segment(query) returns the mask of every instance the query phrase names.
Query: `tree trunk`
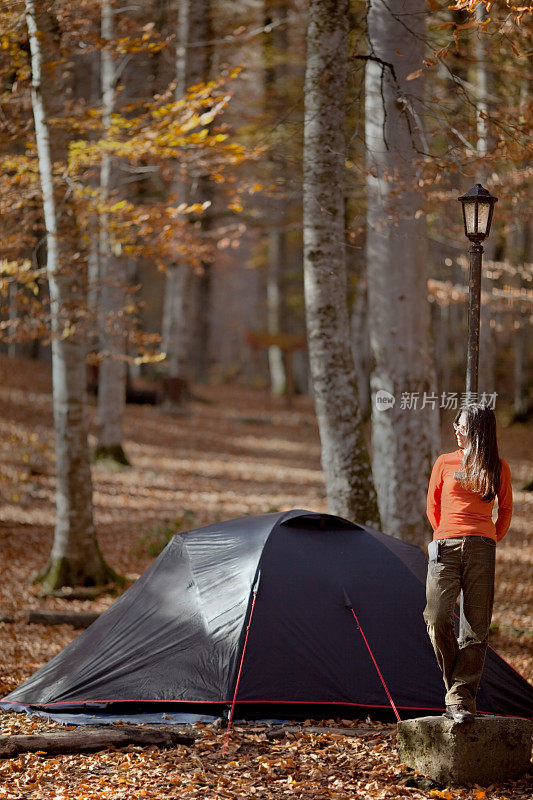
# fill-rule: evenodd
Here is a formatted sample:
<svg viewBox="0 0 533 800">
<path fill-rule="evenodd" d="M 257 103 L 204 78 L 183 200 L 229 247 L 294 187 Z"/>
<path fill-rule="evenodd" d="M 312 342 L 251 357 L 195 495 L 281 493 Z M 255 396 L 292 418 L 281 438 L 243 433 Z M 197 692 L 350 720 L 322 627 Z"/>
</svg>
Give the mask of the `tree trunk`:
<svg viewBox="0 0 533 800">
<path fill-rule="evenodd" d="M 418 193 L 417 161 L 422 150 L 421 107 L 423 83 L 421 78 L 407 82 L 407 75 L 421 67 L 424 52 L 426 7 L 422 0 L 393 0 L 389 5 L 380 0 L 368 8 L 368 29 L 371 57 L 367 62 L 365 86 L 365 133 L 367 152 L 367 257 L 370 337 L 374 368 L 371 376 L 373 473 L 384 531 L 422 546 L 431 531 L 425 513 L 428 480 L 433 461 L 439 450 L 439 408 L 430 342 L 430 327 L 427 288 L 425 219 L 418 212 L 422 199 Z"/>
<path fill-rule="evenodd" d="M 85 339 L 74 313 L 86 302 L 83 274 L 70 263 L 67 226 L 73 215 L 68 213 L 68 197 L 54 189 L 53 166 L 54 161 L 66 160 L 67 144 L 60 130 L 55 130 L 53 140 L 50 134 L 49 118 L 60 114 L 59 105 L 63 102 L 67 88 L 64 84 L 66 67 L 59 56 L 58 25 L 48 8 L 48 3 L 25 0 L 26 18 L 30 44 L 32 75 L 32 98 L 46 229 L 47 255 L 47 272 L 51 305 L 53 397 L 56 455 L 57 515 L 52 550 L 49 562 L 39 577 L 45 591 L 51 591 L 65 585 L 103 584 L 117 577 L 105 563 L 98 548 L 93 521 L 92 492 L 86 407 Z M 58 201 L 62 202 L 61 228 L 58 227 Z M 51 63 L 61 66 L 61 79 L 57 69 L 52 70 Z M 47 70 L 47 80 L 43 79 L 45 66 Z"/>
<path fill-rule="evenodd" d="M 284 257 L 284 234 L 277 226 L 269 232 L 268 239 L 267 307 L 267 329 L 269 334 L 276 335 L 282 332 L 282 297 L 283 293 L 282 272 Z M 279 396 L 285 394 L 287 380 L 283 352 L 279 346 L 273 345 L 268 348 L 268 355 L 271 389 L 272 395 Z M 281 225 L 281 219 L 278 219 L 278 224 Z"/>
<path fill-rule="evenodd" d="M 477 147 L 478 155 L 482 160 L 494 148 L 494 142 L 489 119 L 490 75 L 489 68 L 492 45 L 490 38 L 482 31 L 478 31 L 475 40 L 476 121 L 477 125 Z M 481 303 L 480 314 L 480 335 L 478 381 L 478 394 L 485 392 L 489 394 L 496 391 L 495 380 L 495 355 L 496 347 L 495 330 L 492 324 L 493 315 L 490 300 L 493 283 L 483 269 L 481 291 L 485 301 Z M 493 236 L 484 242 L 485 260 L 493 260 L 495 256 L 495 237 L 493 231 Z M 481 23 L 488 17 L 484 6 L 481 2 L 476 8 L 476 20 Z M 490 177 L 481 167 L 478 179 L 484 186 Z M 492 173 L 493 167 L 487 167 L 487 172 Z"/>
<path fill-rule="evenodd" d="M 307 58 L 305 82 L 304 169 L 304 280 L 309 356 L 322 449 L 322 460 L 330 511 L 359 523 L 379 525 L 379 517 L 358 401 L 355 371 L 351 350 L 347 300 L 344 235 L 344 173 L 348 15 L 348 0 L 310 0 L 307 39 Z"/>
<path fill-rule="evenodd" d="M 121 464 L 130 464 L 123 449 L 123 420 L 125 408 L 127 365 L 125 359 L 125 339 L 120 320 L 120 314 L 125 305 L 126 272 L 124 259 L 114 252 L 115 247 L 110 230 L 110 214 L 105 208 L 109 204 L 117 161 L 109 155 L 103 153 L 100 177 L 101 201 L 104 209 L 99 218 L 99 291 L 98 314 L 99 351 L 100 355 L 98 383 L 98 442 L 94 455 L 95 459 L 109 458 Z M 110 128 L 115 101 L 115 79 L 116 75 L 112 41 L 114 37 L 114 7 L 111 0 L 103 0 L 101 15 L 101 39 L 108 43 L 102 48 L 101 56 L 102 121 L 105 131 Z"/>
<path fill-rule="evenodd" d="M 351 341 L 357 380 L 359 402 L 362 416 L 365 420 L 370 417 L 370 373 L 371 369 L 370 346 L 368 331 L 368 304 L 366 275 L 358 274 L 351 316 Z"/>
<path fill-rule="evenodd" d="M 187 397 L 189 384 L 195 374 L 203 379 L 207 378 L 208 358 L 210 288 L 210 264 L 203 263 L 201 274 L 195 274 L 191 265 L 177 260 L 169 266 L 167 278 L 163 314 L 162 336 L 164 349 L 167 354 L 167 376 L 173 379 L 179 379 L 183 385 L 183 397 Z M 210 64 L 210 50 L 208 45 L 190 46 L 210 40 L 210 0 L 179 0 L 176 57 L 176 100 L 182 99 L 188 87 L 208 80 Z M 181 201 L 201 203 L 210 198 L 210 191 L 207 181 L 201 177 L 195 181 L 194 185 L 185 187 L 181 177 L 176 177 L 175 189 Z"/>
<path fill-rule="evenodd" d="M 210 371 L 209 347 L 211 336 L 211 303 L 212 281 L 212 263 L 203 260 L 200 273 L 192 275 L 195 288 L 193 296 L 194 312 L 193 320 L 195 324 L 192 353 L 193 359 L 193 378 L 200 383 L 208 383 Z M 198 202 L 204 203 L 213 197 L 213 192 L 207 178 L 201 178 L 199 182 L 200 188 Z M 209 222 L 207 218 L 200 220 L 202 235 L 206 235 L 209 229 Z"/>
<path fill-rule="evenodd" d="M 9 301 L 9 333 L 10 337 L 8 344 L 7 353 L 9 358 L 15 358 L 17 354 L 17 344 L 16 340 L 17 328 L 17 320 L 19 315 L 18 308 L 18 293 L 19 289 L 18 284 L 15 279 L 12 279 L 9 288 L 8 303 Z"/>
<path fill-rule="evenodd" d="M 450 359 L 451 347 L 450 336 L 453 332 L 451 322 L 451 313 L 452 304 L 451 302 L 441 305 L 435 301 L 431 306 L 431 311 L 433 338 L 434 344 L 433 357 L 436 371 L 437 389 L 439 396 L 444 392 L 449 393 L 451 384 L 451 368 Z"/>
<path fill-rule="evenodd" d="M 288 67 L 286 63 L 281 64 L 281 59 L 287 55 L 288 46 L 287 35 L 288 10 L 286 5 L 272 0 L 266 0 L 264 4 L 264 22 L 267 29 L 263 35 L 265 68 L 264 74 L 265 86 L 265 111 L 270 124 L 275 125 L 286 111 L 287 93 L 284 89 Z M 267 329 L 269 334 L 276 335 L 284 332 L 284 276 L 287 253 L 286 231 L 283 229 L 287 219 L 287 201 L 285 196 L 267 198 L 267 212 L 271 225 L 268 236 L 267 285 Z M 279 346 L 273 345 L 268 348 L 268 357 L 271 389 L 272 395 L 281 396 L 287 391 L 287 379 L 286 368 L 283 352 Z M 274 148 L 268 159 L 268 177 L 272 184 L 276 182 L 276 172 L 283 167 L 278 153 Z"/>
<path fill-rule="evenodd" d="M 212 278 L 212 264 L 208 261 L 203 261 L 200 270 L 195 272 L 192 279 L 193 286 L 191 308 L 193 328 L 192 333 L 192 377 L 201 383 L 208 382 L 210 363 L 209 356 Z M 212 37 L 211 16 L 211 0 L 189 0 L 189 44 L 203 42 L 203 46 L 189 48 L 185 76 L 189 86 L 209 81 L 211 75 L 212 49 L 208 43 Z M 194 182 L 191 191 L 191 201 L 199 203 L 211 202 L 213 198 L 213 186 L 208 177 L 201 174 Z M 207 217 L 199 217 L 201 236 L 207 235 L 210 223 Z"/>
<path fill-rule="evenodd" d="M 521 310 L 516 324 L 514 340 L 514 396 L 513 400 L 514 406 L 514 417 L 520 419 L 526 415 L 528 410 L 527 384 L 525 378 L 527 359 L 527 351 L 529 320 L 529 315 L 525 312 Z"/>
<path fill-rule="evenodd" d="M 166 287 L 164 301 L 162 334 L 163 342 L 163 347 L 167 355 L 167 375 L 171 378 L 181 378 L 188 383 L 190 375 L 190 367 L 189 363 L 191 343 L 190 338 L 191 327 L 190 312 L 193 278 L 193 270 L 187 265 L 180 263 L 175 263 L 170 265 L 166 280 Z"/>
<path fill-rule="evenodd" d="M 530 401 L 529 397 L 528 366 L 530 362 L 531 340 L 531 316 L 527 301 L 518 305 L 514 324 L 515 334 L 513 339 L 514 343 L 514 419 L 527 421 L 527 417 Z M 526 219 L 516 223 L 514 239 L 516 243 L 511 257 L 514 263 L 522 264 L 524 268 L 531 263 L 533 232 L 533 223 L 531 219 Z M 527 289 L 527 282 L 518 274 L 512 282 L 520 290 Z"/>
</svg>

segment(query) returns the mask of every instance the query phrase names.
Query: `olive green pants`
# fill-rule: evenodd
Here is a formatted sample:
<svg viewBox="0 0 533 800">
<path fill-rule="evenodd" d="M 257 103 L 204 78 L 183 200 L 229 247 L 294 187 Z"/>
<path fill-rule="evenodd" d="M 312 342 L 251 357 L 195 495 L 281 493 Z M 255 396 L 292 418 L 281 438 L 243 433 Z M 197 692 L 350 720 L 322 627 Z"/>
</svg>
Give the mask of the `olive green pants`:
<svg viewBox="0 0 533 800">
<path fill-rule="evenodd" d="M 440 543 L 438 561 L 430 560 L 428 566 L 424 618 L 446 688 L 445 705 L 463 704 L 475 713 L 475 700 L 483 668 L 493 607 L 496 543 L 489 538 L 477 536 L 466 536 L 461 538 L 444 539 Z M 461 589 L 463 593 L 464 628 L 462 641 L 458 641 L 454 631 L 453 618 L 454 607 Z"/>
</svg>

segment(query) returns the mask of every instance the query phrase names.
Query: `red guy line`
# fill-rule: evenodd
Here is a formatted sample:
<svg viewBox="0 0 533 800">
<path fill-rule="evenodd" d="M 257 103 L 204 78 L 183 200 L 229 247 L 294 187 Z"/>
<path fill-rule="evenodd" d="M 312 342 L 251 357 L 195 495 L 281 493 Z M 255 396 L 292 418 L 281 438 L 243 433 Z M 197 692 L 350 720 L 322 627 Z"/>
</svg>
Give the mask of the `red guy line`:
<svg viewBox="0 0 533 800">
<path fill-rule="evenodd" d="M 247 643 L 252 618 L 257 595 L 257 589 L 254 593 L 246 633 L 240 665 L 235 688 L 227 729 L 222 751 L 223 756 L 226 751 L 229 739 L 236 701 L 239 684 L 241 676 Z"/>
<path fill-rule="evenodd" d="M 370 647 L 366 638 L 366 637 L 353 608 L 351 608 L 352 613 L 358 628 L 359 629 L 365 643 L 373 662 L 377 672 L 385 690 L 388 697 L 390 703 L 398 721 L 401 721 L 399 714 L 378 665 Z"/>
</svg>

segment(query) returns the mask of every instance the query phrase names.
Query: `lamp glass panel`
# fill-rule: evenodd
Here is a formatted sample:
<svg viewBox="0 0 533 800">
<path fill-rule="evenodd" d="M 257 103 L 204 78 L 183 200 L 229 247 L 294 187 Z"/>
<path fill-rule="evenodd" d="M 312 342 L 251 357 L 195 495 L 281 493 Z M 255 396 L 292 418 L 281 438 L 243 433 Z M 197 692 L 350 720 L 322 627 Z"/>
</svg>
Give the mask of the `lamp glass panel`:
<svg viewBox="0 0 533 800">
<path fill-rule="evenodd" d="M 486 234 L 487 230 L 489 217 L 490 207 L 490 203 L 478 203 L 478 233 Z"/>
<path fill-rule="evenodd" d="M 464 210 L 465 222 L 466 230 L 467 234 L 478 233 L 475 226 L 476 218 L 476 203 L 464 203 Z"/>
</svg>

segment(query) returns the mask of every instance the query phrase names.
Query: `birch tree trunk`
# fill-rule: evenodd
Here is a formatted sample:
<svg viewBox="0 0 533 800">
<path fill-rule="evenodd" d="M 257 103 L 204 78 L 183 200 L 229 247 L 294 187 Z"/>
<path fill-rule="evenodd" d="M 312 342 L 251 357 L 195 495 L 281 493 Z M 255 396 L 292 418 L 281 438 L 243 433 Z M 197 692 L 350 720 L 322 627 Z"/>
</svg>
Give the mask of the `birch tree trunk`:
<svg viewBox="0 0 533 800">
<path fill-rule="evenodd" d="M 204 263 L 202 276 L 196 276 L 190 264 L 177 260 L 169 266 L 164 302 L 162 331 L 163 347 L 167 355 L 167 376 L 181 384 L 180 393 L 185 399 L 189 391 L 189 385 L 194 373 L 193 355 L 196 350 L 196 359 L 202 360 L 201 373 L 205 374 L 206 370 L 209 330 L 207 313 L 209 304 L 209 265 Z M 176 99 L 181 99 L 189 86 L 208 80 L 210 60 L 208 45 L 196 46 L 201 42 L 208 42 L 210 37 L 210 0 L 179 0 L 176 57 Z M 176 177 L 175 190 L 181 200 L 188 199 L 194 202 L 204 202 L 207 198 L 206 182 L 200 178 L 196 183 L 194 201 L 190 188 L 184 187 L 182 177 Z M 171 400 L 166 402 L 169 410 L 178 410 L 180 403 Z"/>
<path fill-rule="evenodd" d="M 287 57 L 288 43 L 287 31 L 288 15 L 287 5 L 273 0 L 264 0 L 264 21 L 266 30 L 263 35 L 265 68 L 264 76 L 265 84 L 265 110 L 268 118 L 274 126 L 286 111 L 287 101 L 286 81 L 288 65 L 281 60 Z M 277 335 L 283 332 L 284 324 L 284 277 L 287 254 L 286 232 L 283 228 L 287 218 L 287 200 L 283 195 L 267 199 L 267 211 L 270 224 L 268 236 L 267 287 L 267 329 L 269 334 Z M 271 389 L 272 395 L 281 396 L 287 391 L 287 378 L 283 352 L 279 346 L 273 345 L 268 348 L 268 357 Z M 269 158 L 269 180 L 276 182 L 276 172 L 283 168 L 282 161 L 275 147 Z"/>
<path fill-rule="evenodd" d="M 358 401 L 355 371 L 350 342 L 345 259 L 344 204 L 344 179 L 348 14 L 349 0 L 310 0 L 307 38 L 307 57 L 305 81 L 304 167 L 304 280 L 309 356 L 321 442 L 323 467 L 330 511 L 360 523 L 379 526 L 379 517 Z"/>
<path fill-rule="evenodd" d="M 126 272 L 124 259 L 114 252 L 116 245 L 113 241 L 110 230 L 110 214 L 105 208 L 109 205 L 117 160 L 103 153 L 100 177 L 101 201 L 104 209 L 99 218 L 99 275 L 98 326 L 100 356 L 98 386 L 98 442 L 94 455 L 95 459 L 109 458 L 121 464 L 130 464 L 123 449 L 123 421 L 125 406 L 127 365 L 125 359 L 125 339 L 120 320 L 120 313 L 125 305 Z M 114 23 L 114 7 L 111 0 L 102 0 L 101 23 L 101 39 L 107 43 L 103 48 L 101 54 L 102 120 L 105 131 L 110 128 L 115 101 L 115 60 L 113 55 Z"/>
<path fill-rule="evenodd" d="M 68 206 L 68 196 L 54 187 L 53 162 L 61 160 L 65 162 L 68 142 L 60 129 L 55 129 L 52 138 L 48 119 L 60 115 L 61 105 L 68 93 L 66 74 L 68 68 L 61 60 L 58 37 L 59 26 L 50 9 L 50 3 L 34 0 L 25 0 L 26 21 L 29 35 L 32 73 L 32 102 L 35 125 L 47 242 L 47 272 L 51 305 L 53 397 L 56 461 L 56 497 L 57 513 L 52 552 L 48 563 L 39 578 L 46 593 L 65 585 L 98 585 L 116 579 L 116 575 L 105 563 L 98 548 L 93 521 L 92 490 L 86 409 L 85 341 L 74 312 L 85 302 L 84 276 L 80 272 L 80 267 L 70 264 L 67 228 L 73 217 Z"/>
<path fill-rule="evenodd" d="M 285 256 L 285 234 L 280 229 L 283 219 L 282 215 L 274 211 L 274 226 L 268 233 L 267 311 L 267 329 L 269 334 L 276 335 L 280 334 L 282 330 L 283 282 L 283 267 Z M 283 352 L 279 346 L 271 345 L 268 349 L 268 357 L 271 391 L 274 396 L 282 396 L 286 390 L 286 373 Z"/>
<path fill-rule="evenodd" d="M 425 511 L 427 486 L 433 461 L 439 451 L 439 412 L 430 342 L 430 324 L 427 291 L 425 220 L 417 212 L 420 206 L 416 162 L 423 147 L 421 112 L 423 78 L 407 81 L 407 76 L 421 67 L 424 51 L 426 6 L 422 0 L 377 0 L 368 6 L 368 31 L 370 51 L 365 80 L 365 133 L 367 152 L 367 256 L 370 342 L 374 365 L 371 377 L 372 409 L 372 466 L 384 532 L 421 545 L 427 540 L 430 530 Z M 376 396 L 380 390 L 390 394 L 389 402 L 376 407 Z M 433 391 L 435 395 L 433 406 L 427 402 Z M 403 408 L 402 395 L 408 406 Z"/>
</svg>

